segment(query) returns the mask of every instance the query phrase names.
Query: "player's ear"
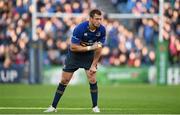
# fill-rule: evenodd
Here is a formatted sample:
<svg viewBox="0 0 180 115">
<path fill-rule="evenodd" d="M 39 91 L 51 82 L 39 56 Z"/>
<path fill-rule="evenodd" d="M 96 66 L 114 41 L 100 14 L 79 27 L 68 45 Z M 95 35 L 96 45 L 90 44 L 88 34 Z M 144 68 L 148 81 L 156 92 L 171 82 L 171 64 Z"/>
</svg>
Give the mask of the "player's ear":
<svg viewBox="0 0 180 115">
<path fill-rule="evenodd" d="M 92 16 L 88 17 L 92 20 L 94 17 L 90 17 Z"/>
</svg>

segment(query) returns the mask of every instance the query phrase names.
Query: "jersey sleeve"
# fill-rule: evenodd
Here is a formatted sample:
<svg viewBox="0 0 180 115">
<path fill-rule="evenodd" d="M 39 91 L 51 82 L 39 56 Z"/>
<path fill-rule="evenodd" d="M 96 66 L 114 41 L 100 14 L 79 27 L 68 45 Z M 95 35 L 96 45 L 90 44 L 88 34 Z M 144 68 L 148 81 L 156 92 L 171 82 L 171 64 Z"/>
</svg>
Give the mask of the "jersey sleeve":
<svg viewBox="0 0 180 115">
<path fill-rule="evenodd" d="M 75 28 L 73 32 L 72 38 L 71 39 L 71 43 L 78 44 L 80 44 L 80 42 L 82 38 L 82 33 L 81 28 L 82 27 L 79 26 L 75 27 Z"/>
<path fill-rule="evenodd" d="M 106 31 L 104 27 L 102 27 L 102 33 L 98 42 L 101 42 L 103 45 L 105 43 Z"/>
</svg>

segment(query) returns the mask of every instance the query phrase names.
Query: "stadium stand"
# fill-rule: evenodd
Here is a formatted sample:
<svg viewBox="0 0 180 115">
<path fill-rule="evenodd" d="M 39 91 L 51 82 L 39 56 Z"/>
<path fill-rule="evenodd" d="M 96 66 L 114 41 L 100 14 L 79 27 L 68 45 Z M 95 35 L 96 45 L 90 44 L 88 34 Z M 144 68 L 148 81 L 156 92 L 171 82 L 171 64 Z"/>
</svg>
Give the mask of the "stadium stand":
<svg viewBox="0 0 180 115">
<path fill-rule="evenodd" d="M 154 65 L 156 56 L 155 49 L 158 38 L 158 19 L 143 19 L 135 21 L 132 25 L 137 29 L 135 30 L 129 29 L 128 25 L 124 25 L 124 24 L 116 20 L 108 19 L 107 16 L 104 20 L 104 24 L 107 29 L 107 41 L 102 53 L 103 55 L 101 62 L 104 65 L 112 65 L 116 66 L 123 65 L 127 65 L 133 67 L 138 67 L 146 65 Z M 31 15 L 30 11 L 31 1 L 26 0 L 10 1 L 4 0 L 0 2 L 0 29 L 0 39 L 0 62 L 5 68 L 13 64 L 28 64 L 28 43 L 30 42 L 31 34 Z M 77 24 L 85 18 L 58 18 L 55 17 L 51 18 L 37 18 L 37 34 L 39 39 L 43 41 L 44 50 L 43 59 L 43 64 L 49 65 L 50 64 L 62 64 L 67 50 L 72 31 L 76 24 Z M 179 15 L 178 8 L 179 10 L 179 5 L 178 0 L 174 0 L 174 2 L 165 2 L 165 20 L 164 29 L 163 33 L 164 39 L 169 41 L 169 56 L 171 64 L 180 64 L 180 26 L 178 21 Z M 83 1 L 79 0 L 37 0 L 37 10 L 42 13 L 47 12 L 51 13 L 52 12 L 79 13 L 87 13 L 91 9 L 96 7 L 95 1 L 87 0 Z M 117 0 L 111 0 L 112 5 L 116 6 L 118 12 L 125 13 L 158 13 L 158 1 L 154 0 L 150 2 L 146 0 L 129 0 L 121 2 Z M 125 8 L 128 10 L 121 10 Z"/>
<path fill-rule="evenodd" d="M 111 0 L 111 2 L 114 6 L 115 8 L 116 6 L 117 11 L 121 13 L 136 13 L 134 14 L 141 13 L 156 13 L 158 12 L 158 8 L 159 4 L 158 0 L 125 0 L 121 1 L 117 0 Z"/>
<path fill-rule="evenodd" d="M 31 17 L 29 11 L 30 2 L 27 0 L 23 1 L 19 0 L 20 1 L 11 0 L 13 1 L 4 0 L 0 2 L 0 46 L 0 62 L 4 67 L 8 67 L 13 64 L 18 64 L 18 65 L 27 63 L 28 61 L 28 49 L 27 45 L 31 36 Z"/>
</svg>

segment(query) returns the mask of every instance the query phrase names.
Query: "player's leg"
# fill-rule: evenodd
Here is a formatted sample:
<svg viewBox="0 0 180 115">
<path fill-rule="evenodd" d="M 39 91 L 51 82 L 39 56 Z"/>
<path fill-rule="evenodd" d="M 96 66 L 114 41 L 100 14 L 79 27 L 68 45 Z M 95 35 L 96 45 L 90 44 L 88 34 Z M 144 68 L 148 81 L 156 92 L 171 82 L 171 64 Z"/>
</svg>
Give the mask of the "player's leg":
<svg viewBox="0 0 180 115">
<path fill-rule="evenodd" d="M 64 92 L 65 89 L 72 77 L 73 73 L 74 72 L 64 72 L 63 70 L 62 74 L 62 78 L 61 81 L 58 86 L 56 91 L 52 105 L 55 109 L 56 108 L 59 101 Z"/>
<path fill-rule="evenodd" d="M 90 86 L 91 100 L 92 98 L 93 110 L 95 112 L 100 112 L 100 111 L 97 105 L 98 99 L 98 88 L 96 78 L 96 73 L 90 73 L 89 70 L 86 70 L 86 74 L 88 78 Z"/>
<path fill-rule="evenodd" d="M 53 101 L 51 106 L 46 110 L 43 112 L 56 112 L 57 111 L 56 108 L 59 101 L 65 90 L 65 89 L 72 77 L 74 72 L 67 72 L 63 71 L 62 74 L 62 78 L 57 88 Z"/>
</svg>

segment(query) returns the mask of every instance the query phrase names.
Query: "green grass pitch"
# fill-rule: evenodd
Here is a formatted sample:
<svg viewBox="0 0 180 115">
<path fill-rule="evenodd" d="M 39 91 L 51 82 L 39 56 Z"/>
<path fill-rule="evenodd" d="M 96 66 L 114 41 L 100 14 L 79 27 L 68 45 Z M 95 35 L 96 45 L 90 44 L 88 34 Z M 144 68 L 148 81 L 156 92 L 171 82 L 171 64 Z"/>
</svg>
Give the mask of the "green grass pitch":
<svg viewBox="0 0 180 115">
<path fill-rule="evenodd" d="M 101 114 L 180 114 L 180 86 L 160 86 L 141 84 L 132 84 L 128 85 L 112 85 L 104 86 L 106 85 L 99 86 L 99 106 L 101 110 Z M 0 114 L 44 114 L 43 110 L 50 105 L 53 98 L 55 90 L 56 90 L 56 86 L 48 85 L 30 85 L 8 84 L 0 84 Z M 91 102 L 88 83 L 87 85 L 72 86 L 68 86 L 58 106 L 58 112 L 55 114 L 95 114 L 91 110 Z"/>
</svg>

